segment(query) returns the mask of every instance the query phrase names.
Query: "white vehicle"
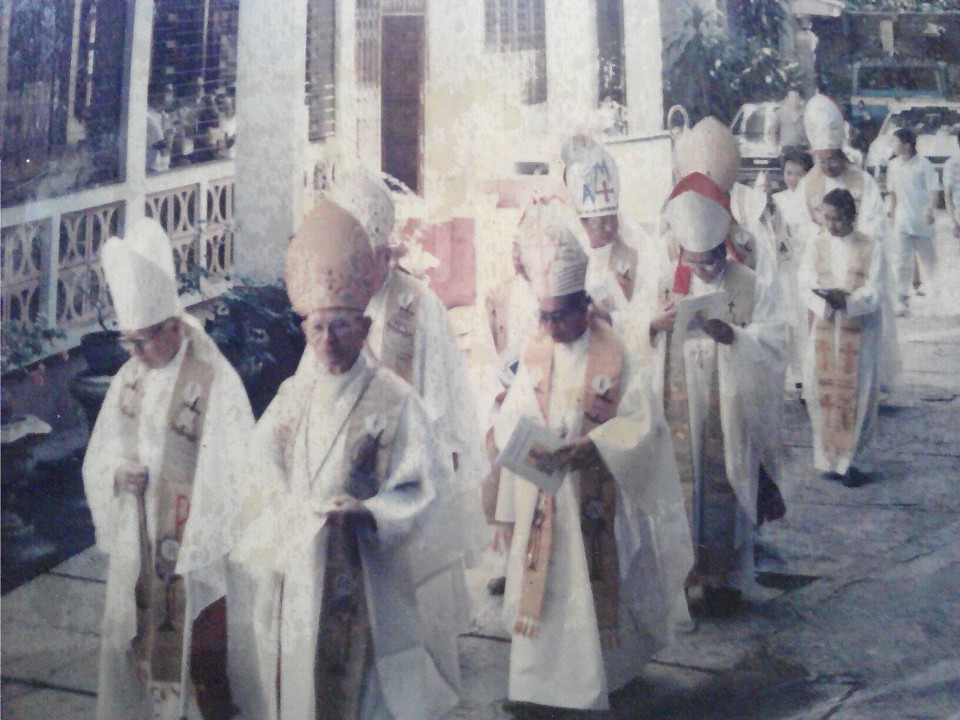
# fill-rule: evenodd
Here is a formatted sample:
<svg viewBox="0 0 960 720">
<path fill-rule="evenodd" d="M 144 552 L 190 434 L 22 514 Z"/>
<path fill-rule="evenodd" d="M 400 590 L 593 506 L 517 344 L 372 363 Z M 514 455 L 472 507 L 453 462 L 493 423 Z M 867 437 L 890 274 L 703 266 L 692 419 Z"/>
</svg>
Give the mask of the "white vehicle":
<svg viewBox="0 0 960 720">
<path fill-rule="evenodd" d="M 752 186 L 760 173 L 766 173 L 770 180 L 778 187 L 782 186 L 782 169 L 779 161 L 781 150 L 777 135 L 778 130 L 777 115 L 780 103 L 773 102 L 745 103 L 737 113 L 731 125 L 731 130 L 738 140 L 741 157 L 741 166 L 737 176 L 737 181 Z"/>
<path fill-rule="evenodd" d="M 888 161 L 896 154 L 897 140 L 894 134 L 900 128 L 911 128 L 917 133 L 917 151 L 932 163 L 937 172 L 938 186 L 942 188 L 942 170 L 947 158 L 960 152 L 953 130 L 960 122 L 960 102 L 930 101 L 915 101 L 908 103 L 894 103 L 882 124 L 877 137 L 869 147 L 865 163 L 866 168 L 876 179 L 882 190 L 886 192 L 886 176 Z"/>
</svg>

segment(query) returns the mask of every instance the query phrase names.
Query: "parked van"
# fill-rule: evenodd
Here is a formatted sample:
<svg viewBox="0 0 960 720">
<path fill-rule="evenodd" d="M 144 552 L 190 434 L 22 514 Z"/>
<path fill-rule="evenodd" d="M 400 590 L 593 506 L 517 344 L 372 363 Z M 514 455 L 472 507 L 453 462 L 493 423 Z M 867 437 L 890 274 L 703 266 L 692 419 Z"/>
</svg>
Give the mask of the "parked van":
<svg viewBox="0 0 960 720">
<path fill-rule="evenodd" d="M 885 119 L 890 110 L 890 102 L 920 99 L 946 100 L 948 92 L 945 63 L 941 62 L 888 58 L 854 62 L 852 70 L 852 93 L 850 102 L 851 108 L 857 108 L 862 102 L 868 112 L 870 121 L 878 125 Z"/>
</svg>

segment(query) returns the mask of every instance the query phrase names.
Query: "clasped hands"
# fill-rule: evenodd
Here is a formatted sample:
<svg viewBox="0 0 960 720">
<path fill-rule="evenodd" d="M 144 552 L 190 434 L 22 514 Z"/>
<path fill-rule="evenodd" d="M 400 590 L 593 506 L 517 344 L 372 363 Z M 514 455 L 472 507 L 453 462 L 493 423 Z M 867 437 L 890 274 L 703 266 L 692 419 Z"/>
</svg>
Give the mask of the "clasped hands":
<svg viewBox="0 0 960 720">
<path fill-rule="evenodd" d="M 551 475 L 558 470 L 579 471 L 590 469 L 602 465 L 602 459 L 595 445 L 589 437 L 579 437 L 553 451 L 546 451 L 530 450 L 530 456 L 535 462 L 538 470 Z"/>
<path fill-rule="evenodd" d="M 333 498 L 322 510 L 318 510 L 317 514 L 333 521 L 341 521 L 359 527 L 366 524 L 371 530 L 375 531 L 377 526 L 375 518 L 363 502 L 348 494 L 343 494 Z"/>
<path fill-rule="evenodd" d="M 650 322 L 650 333 L 667 332 L 673 329 L 677 318 L 677 309 L 675 300 L 671 299 L 661 304 L 659 311 Z M 725 345 L 730 345 L 734 342 L 735 336 L 731 325 L 720 319 L 711 319 L 705 321 L 700 328 L 707 335 L 716 342 Z"/>
<path fill-rule="evenodd" d="M 833 310 L 838 311 L 846 310 L 847 300 L 850 294 L 849 292 L 838 288 L 828 288 L 824 289 L 816 288 L 812 291 L 820 297 L 824 299 Z"/>
</svg>

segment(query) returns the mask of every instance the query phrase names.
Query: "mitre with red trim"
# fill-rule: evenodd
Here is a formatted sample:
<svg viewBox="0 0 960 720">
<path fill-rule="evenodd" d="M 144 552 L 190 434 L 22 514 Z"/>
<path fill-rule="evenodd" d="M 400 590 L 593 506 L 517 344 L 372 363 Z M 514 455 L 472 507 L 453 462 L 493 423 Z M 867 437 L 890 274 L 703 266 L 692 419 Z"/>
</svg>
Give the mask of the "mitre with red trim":
<svg viewBox="0 0 960 720">
<path fill-rule="evenodd" d="M 683 177 L 676 185 L 669 198 L 664 211 L 667 220 L 681 247 L 689 252 L 708 252 L 725 241 L 732 221 L 729 196 L 719 185 L 702 173 L 695 172 Z"/>
</svg>

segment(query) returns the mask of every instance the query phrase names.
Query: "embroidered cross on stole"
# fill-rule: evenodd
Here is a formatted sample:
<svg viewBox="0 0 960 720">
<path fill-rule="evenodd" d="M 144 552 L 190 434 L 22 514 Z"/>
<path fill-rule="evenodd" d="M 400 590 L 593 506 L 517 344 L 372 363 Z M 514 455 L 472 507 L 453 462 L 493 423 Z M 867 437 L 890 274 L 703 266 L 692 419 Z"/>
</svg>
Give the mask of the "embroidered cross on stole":
<svg viewBox="0 0 960 720">
<path fill-rule="evenodd" d="M 180 683 L 183 653 L 191 650 L 183 646 L 184 637 L 186 602 L 183 580 L 175 571 L 185 527 L 189 516 L 194 479 L 211 387 L 215 373 L 209 354 L 213 343 L 183 325 L 185 353 L 174 387 L 167 415 L 159 477 L 150 479 L 156 491 L 155 539 L 152 544 L 149 538 L 146 506 L 143 497 L 137 499 L 141 550 L 140 571 L 135 590 L 137 613 L 137 631 L 132 643 L 135 658 L 153 683 Z M 124 389 L 121 398 L 121 412 L 127 419 L 122 435 L 125 456 L 139 463 L 137 427 L 141 416 L 142 374 Z M 201 348 L 200 344 L 210 342 L 210 348 Z"/>
<path fill-rule="evenodd" d="M 615 535 L 616 487 L 611 473 L 602 465 L 579 472 L 581 529 L 599 631 L 616 631 L 619 620 L 619 567 Z M 622 345 L 612 330 L 603 322 L 592 319 L 590 326 L 590 343 L 581 401 L 583 412 L 580 434 L 584 435 L 615 416 L 620 397 L 620 380 L 622 369 Z M 546 594 L 547 575 L 552 548 L 555 516 L 554 496 L 539 490 L 525 557 L 518 612 L 513 632 L 533 637 L 537 634 Z M 523 356 L 527 369 L 542 378 L 534 389 L 543 417 L 549 418 L 554 342 L 547 333 L 541 332 L 528 342 Z"/>
<path fill-rule="evenodd" d="M 848 466 L 853 457 L 857 416 L 857 397 L 859 381 L 859 360 L 863 329 L 862 318 L 836 313 L 832 319 L 814 318 L 811 312 L 815 345 L 815 361 L 817 396 L 822 419 L 819 431 L 823 451 L 833 466 Z M 852 293 L 863 286 L 875 247 L 869 236 L 854 232 L 853 248 L 842 288 Z M 824 232 L 819 234 L 816 243 L 816 268 L 818 285 L 822 288 L 839 287 L 832 271 L 830 245 L 839 241 Z"/>
</svg>

